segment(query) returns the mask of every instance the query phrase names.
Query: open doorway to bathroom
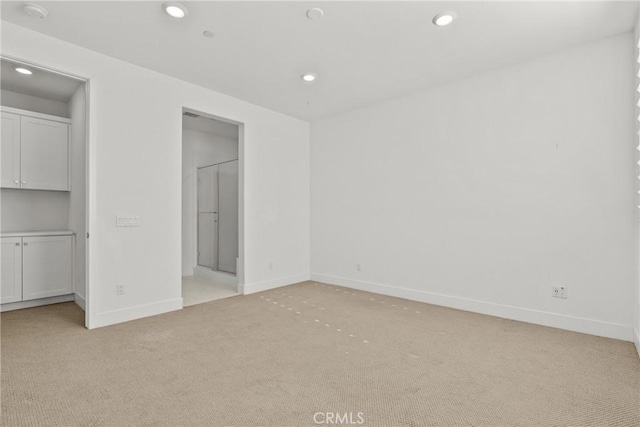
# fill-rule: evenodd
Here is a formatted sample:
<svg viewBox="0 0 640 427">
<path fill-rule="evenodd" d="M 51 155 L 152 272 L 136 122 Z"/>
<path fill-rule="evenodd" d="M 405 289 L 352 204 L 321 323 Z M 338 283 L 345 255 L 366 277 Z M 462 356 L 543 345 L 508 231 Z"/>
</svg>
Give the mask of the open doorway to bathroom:
<svg viewBox="0 0 640 427">
<path fill-rule="evenodd" d="M 228 121 L 186 109 L 183 112 L 182 155 L 182 182 L 183 186 L 182 209 L 182 288 L 183 306 L 187 306 L 238 295 L 239 274 L 240 188 L 240 125 Z"/>
</svg>

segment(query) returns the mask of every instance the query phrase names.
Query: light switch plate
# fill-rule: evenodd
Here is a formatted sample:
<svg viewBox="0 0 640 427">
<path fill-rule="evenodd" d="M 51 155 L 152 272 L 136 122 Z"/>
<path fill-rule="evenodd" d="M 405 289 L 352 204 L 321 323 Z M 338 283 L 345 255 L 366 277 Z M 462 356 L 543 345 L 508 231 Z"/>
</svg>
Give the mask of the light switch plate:
<svg viewBox="0 0 640 427">
<path fill-rule="evenodd" d="M 116 217 L 116 226 L 119 227 L 139 227 L 140 225 L 140 217 L 138 216 L 123 215 L 119 215 L 117 216 Z"/>
</svg>

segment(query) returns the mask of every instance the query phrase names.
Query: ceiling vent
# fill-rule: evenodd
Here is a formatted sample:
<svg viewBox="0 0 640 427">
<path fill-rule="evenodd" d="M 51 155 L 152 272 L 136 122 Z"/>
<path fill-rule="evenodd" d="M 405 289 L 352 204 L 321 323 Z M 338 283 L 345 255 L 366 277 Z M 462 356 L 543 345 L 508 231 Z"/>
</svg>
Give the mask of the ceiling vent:
<svg viewBox="0 0 640 427">
<path fill-rule="evenodd" d="M 183 112 L 183 115 L 189 117 L 193 118 L 197 118 L 201 116 L 199 115 L 194 113 L 188 112 Z"/>
</svg>

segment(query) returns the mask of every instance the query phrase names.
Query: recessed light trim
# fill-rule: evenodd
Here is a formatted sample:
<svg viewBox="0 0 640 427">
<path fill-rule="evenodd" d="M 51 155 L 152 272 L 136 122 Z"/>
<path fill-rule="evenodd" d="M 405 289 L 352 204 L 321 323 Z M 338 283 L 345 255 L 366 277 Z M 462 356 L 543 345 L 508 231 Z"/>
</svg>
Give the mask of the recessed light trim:
<svg viewBox="0 0 640 427">
<path fill-rule="evenodd" d="M 32 75 L 33 73 L 32 71 L 26 68 L 22 67 L 15 67 L 15 71 L 21 74 L 26 75 Z"/>
<path fill-rule="evenodd" d="M 438 14 L 432 20 L 433 24 L 439 27 L 444 27 L 449 25 L 453 23 L 457 16 L 455 12 L 450 11 L 446 11 Z"/>
<path fill-rule="evenodd" d="M 181 19 L 188 15 L 188 10 L 185 6 L 178 2 L 174 1 L 168 1 L 170 2 L 165 2 L 162 6 L 165 12 L 170 16 L 174 18 Z"/>
<path fill-rule="evenodd" d="M 305 73 L 301 75 L 301 79 L 306 82 L 309 83 L 310 83 L 316 80 L 317 78 L 317 74 L 313 73 Z"/>
</svg>

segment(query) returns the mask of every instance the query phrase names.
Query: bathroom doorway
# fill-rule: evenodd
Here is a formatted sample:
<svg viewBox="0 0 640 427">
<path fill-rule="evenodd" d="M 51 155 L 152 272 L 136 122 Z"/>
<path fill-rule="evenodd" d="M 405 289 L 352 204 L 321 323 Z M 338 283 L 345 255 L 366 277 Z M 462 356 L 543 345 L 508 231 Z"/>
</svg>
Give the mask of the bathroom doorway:
<svg viewBox="0 0 640 427">
<path fill-rule="evenodd" d="M 238 295 L 240 211 L 240 125 L 185 109 L 183 113 L 183 196 L 182 283 L 183 305 L 187 306 L 218 299 Z"/>
</svg>

